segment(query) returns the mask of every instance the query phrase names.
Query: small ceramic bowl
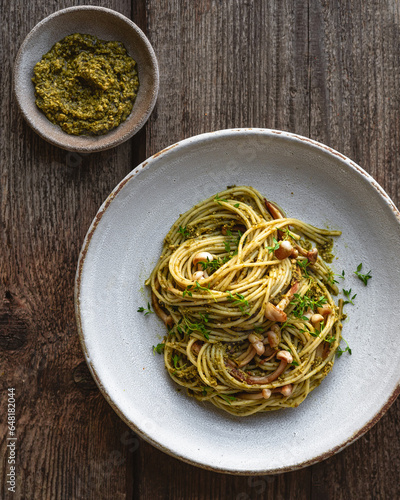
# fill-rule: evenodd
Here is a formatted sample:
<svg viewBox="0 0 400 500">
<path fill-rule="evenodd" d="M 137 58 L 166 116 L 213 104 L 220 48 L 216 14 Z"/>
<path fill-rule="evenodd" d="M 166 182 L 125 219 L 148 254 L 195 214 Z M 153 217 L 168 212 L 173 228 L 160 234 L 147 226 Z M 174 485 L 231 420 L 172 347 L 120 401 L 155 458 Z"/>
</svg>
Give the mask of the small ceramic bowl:
<svg viewBox="0 0 400 500">
<path fill-rule="evenodd" d="M 130 20 L 118 12 L 106 8 L 91 6 L 78 6 L 57 11 L 38 23 L 26 37 L 17 55 L 14 70 L 14 91 L 21 111 L 28 124 L 43 138 L 49 142 L 66 150 L 85 153 L 105 150 L 119 145 L 137 133 L 146 122 L 155 105 L 159 83 L 158 63 L 152 46 L 142 31 Z M 49 121 L 35 103 L 34 87 L 32 80 L 34 66 L 53 46 L 58 41 L 73 33 L 89 34 L 108 41 L 119 41 L 123 43 L 128 53 L 137 63 L 140 86 L 132 111 L 128 118 L 117 127 L 104 135 L 96 136 L 76 136 L 67 134 L 58 126 Z"/>
</svg>

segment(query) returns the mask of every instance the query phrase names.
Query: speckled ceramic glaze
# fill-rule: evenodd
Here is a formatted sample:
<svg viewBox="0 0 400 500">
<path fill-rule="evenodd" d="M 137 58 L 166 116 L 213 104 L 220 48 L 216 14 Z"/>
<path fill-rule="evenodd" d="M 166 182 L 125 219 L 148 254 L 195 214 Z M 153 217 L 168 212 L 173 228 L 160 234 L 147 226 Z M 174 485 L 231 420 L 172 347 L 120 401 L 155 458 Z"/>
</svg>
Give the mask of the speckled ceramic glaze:
<svg viewBox="0 0 400 500">
<path fill-rule="evenodd" d="M 159 82 L 158 64 L 153 49 L 143 32 L 130 20 L 121 14 L 106 8 L 90 6 L 79 6 L 58 11 L 37 24 L 27 36 L 18 53 L 14 68 L 14 89 L 18 104 L 25 119 L 38 134 L 49 142 L 67 150 L 84 153 L 104 150 L 119 145 L 137 133 L 147 120 L 154 107 L 157 97 Z M 34 87 L 32 81 L 34 66 L 52 47 L 56 42 L 73 33 L 91 34 L 101 39 L 121 41 L 125 46 L 128 53 L 137 63 L 140 86 L 132 111 L 128 118 L 116 128 L 104 135 L 94 137 L 68 135 L 58 126 L 50 122 L 35 104 Z"/>
<path fill-rule="evenodd" d="M 83 350 L 92 373 L 107 400 L 128 425 L 156 447 L 187 462 L 214 470 L 240 474 L 265 474 L 293 470 L 319 461 L 341 450 L 369 429 L 385 412 L 399 392 L 400 370 L 400 310 L 398 306 L 400 269 L 397 264 L 400 245 L 399 212 L 379 185 L 360 167 L 344 156 L 323 145 L 302 137 L 283 132 L 259 129 L 240 129 L 219 131 L 190 138 L 165 149 L 134 169 L 117 187 L 101 207 L 86 236 L 78 265 L 76 284 L 76 313 Z M 358 294 L 353 305 L 345 306 L 348 316 L 342 333 L 352 348 L 352 355 L 345 353 L 336 362 L 333 370 L 318 388 L 297 408 L 243 418 L 235 418 L 206 403 L 200 403 L 177 390 L 164 368 L 162 356 L 154 354 L 151 347 L 161 341 L 165 332 L 164 326 L 154 314 L 145 316 L 137 312 L 138 306 L 146 306 L 150 297 L 143 284 L 159 257 L 164 236 L 178 216 L 198 202 L 234 184 L 253 186 L 282 206 L 290 216 L 297 217 L 317 226 L 341 229 L 343 233 L 335 245 L 334 271 L 339 274 L 345 269 L 346 279 L 338 285 Z M 353 273 L 361 262 L 365 273 L 371 270 L 372 278 L 366 287 Z"/>
</svg>

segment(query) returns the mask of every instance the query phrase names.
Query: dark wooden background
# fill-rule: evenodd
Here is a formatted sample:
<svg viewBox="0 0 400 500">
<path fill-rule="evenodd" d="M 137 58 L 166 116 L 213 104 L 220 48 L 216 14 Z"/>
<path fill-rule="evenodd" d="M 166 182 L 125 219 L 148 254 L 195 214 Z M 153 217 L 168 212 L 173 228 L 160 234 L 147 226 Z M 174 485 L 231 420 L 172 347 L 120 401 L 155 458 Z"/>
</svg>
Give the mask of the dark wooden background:
<svg viewBox="0 0 400 500">
<path fill-rule="evenodd" d="M 157 54 L 160 70 L 160 92 L 155 109 L 145 127 L 135 138 L 112 150 L 87 156 L 68 153 L 44 142 L 23 121 L 12 94 L 12 68 L 18 48 L 33 25 L 55 10 L 85 2 L 62 0 L 12 1 L 1 0 L 0 91 L 1 176 L 0 207 L 0 498 L 35 499 L 134 500 L 249 499 L 400 499 L 400 401 L 396 401 L 379 423 L 350 447 L 320 464 L 282 475 L 258 477 L 231 476 L 202 470 L 169 457 L 134 435 L 111 409 L 97 389 L 86 367 L 75 327 L 73 296 L 75 270 L 82 240 L 97 209 L 117 183 L 142 160 L 174 142 L 199 133 L 225 128 L 250 126 L 283 129 L 316 139 L 346 154 L 367 170 L 399 205 L 400 89 L 400 5 L 398 1 L 340 0 L 109 0 L 89 2 L 118 10 L 138 24 L 148 36 Z M 17 485 L 15 495 L 7 493 L 6 407 L 8 387 L 15 387 L 17 407 Z"/>
</svg>

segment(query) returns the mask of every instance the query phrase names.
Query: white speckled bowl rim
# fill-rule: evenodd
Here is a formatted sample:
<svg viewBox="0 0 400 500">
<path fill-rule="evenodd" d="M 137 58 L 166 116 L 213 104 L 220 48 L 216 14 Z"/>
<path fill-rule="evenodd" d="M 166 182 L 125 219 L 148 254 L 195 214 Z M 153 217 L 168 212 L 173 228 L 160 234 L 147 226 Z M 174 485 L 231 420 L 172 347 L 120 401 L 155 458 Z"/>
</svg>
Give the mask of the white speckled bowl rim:
<svg viewBox="0 0 400 500">
<path fill-rule="evenodd" d="M 266 474 L 290 471 L 321 461 L 346 447 L 372 427 L 392 404 L 400 391 L 400 349 L 398 341 L 400 318 L 398 305 L 400 269 L 391 263 L 397 262 L 400 245 L 400 214 L 383 189 L 360 167 L 348 158 L 326 146 L 301 136 L 281 131 L 261 129 L 234 129 L 213 132 L 186 139 L 165 149 L 146 160 L 121 181 L 100 208 L 86 236 L 78 263 L 75 291 L 76 316 L 81 343 L 89 368 L 104 396 L 121 418 L 137 433 L 160 450 L 189 463 L 216 471 L 237 474 Z M 333 269 L 338 274 L 345 268 L 346 280 L 338 285 L 358 294 L 353 305 L 345 306 L 349 316 L 344 325 L 343 334 L 354 352 L 337 359 L 333 370 L 317 389 L 297 408 L 243 418 L 232 417 L 208 404 L 200 403 L 177 390 L 164 369 L 162 356 L 152 354 L 152 346 L 160 342 L 165 333 L 164 327 L 155 315 L 144 316 L 136 312 L 139 305 L 147 305 L 148 295 L 143 284 L 157 260 L 165 234 L 179 215 L 196 203 L 232 184 L 253 185 L 269 198 L 278 202 L 290 215 L 322 227 L 339 228 L 344 232 L 336 242 Z M 366 288 L 353 272 L 361 261 L 364 265 L 363 272 L 372 271 L 372 278 Z M 383 322 L 379 312 L 381 303 L 389 313 Z"/>
<path fill-rule="evenodd" d="M 144 126 L 156 103 L 159 85 L 159 73 L 157 60 L 151 44 L 140 28 L 124 15 L 107 8 L 92 6 L 78 6 L 60 10 L 50 15 L 37 24 L 27 35 L 18 52 L 13 71 L 14 92 L 20 109 L 26 121 L 42 138 L 59 147 L 69 151 L 87 153 L 105 150 L 116 146 L 128 140 Z M 117 127 L 106 134 L 98 136 L 76 136 L 67 134 L 58 126 L 50 122 L 35 104 L 34 86 L 31 80 L 34 66 L 52 47 L 56 42 L 73 33 L 91 34 L 101 39 L 122 41 L 129 54 L 137 63 L 140 86 L 132 111 L 128 118 Z"/>
</svg>

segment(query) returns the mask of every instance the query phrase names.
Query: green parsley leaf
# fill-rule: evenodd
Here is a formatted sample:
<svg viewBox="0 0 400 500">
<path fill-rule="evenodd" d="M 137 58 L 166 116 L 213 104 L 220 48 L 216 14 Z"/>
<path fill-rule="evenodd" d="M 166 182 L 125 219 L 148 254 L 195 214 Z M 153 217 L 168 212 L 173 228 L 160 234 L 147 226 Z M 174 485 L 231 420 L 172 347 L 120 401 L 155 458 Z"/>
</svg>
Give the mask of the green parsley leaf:
<svg viewBox="0 0 400 500">
<path fill-rule="evenodd" d="M 225 202 L 229 201 L 227 199 L 223 199 L 219 197 L 219 194 L 217 194 L 214 199 L 214 201 L 215 201 L 220 205 L 222 204 L 219 202 L 223 201 L 221 202 Z"/>
<path fill-rule="evenodd" d="M 165 346 L 165 343 L 160 343 L 156 345 L 158 346 L 153 346 L 153 352 L 155 353 L 162 354 Z"/>
<path fill-rule="evenodd" d="M 245 312 L 245 309 L 249 307 L 249 303 L 248 302 L 243 295 L 237 293 L 233 294 L 229 291 L 228 290 L 228 295 L 229 295 L 228 299 L 229 301 L 233 301 L 233 305 L 237 305 L 241 311 L 241 312 L 245 314 L 250 314 L 247 312 Z"/>
<path fill-rule="evenodd" d="M 230 260 L 231 256 L 225 256 L 222 258 L 216 258 L 212 260 L 207 260 L 207 262 L 201 261 L 200 263 L 202 267 L 203 270 L 205 270 L 210 274 L 218 269 L 223 265 Z"/>
<path fill-rule="evenodd" d="M 294 316 L 301 319 L 305 321 L 310 321 L 304 314 L 308 309 L 315 310 L 320 307 L 327 303 L 326 297 L 322 295 L 318 299 L 311 298 L 306 294 L 303 296 L 297 293 L 293 295 L 293 300 L 289 303 L 295 305 L 293 312 Z"/>
<path fill-rule="evenodd" d="M 338 283 L 338 282 L 335 278 L 334 280 L 334 276 L 336 276 L 339 278 L 344 280 L 345 278 L 345 271 L 343 270 L 341 274 L 334 274 L 331 270 L 328 274 L 327 280 L 328 284 L 333 284 L 331 285 Z"/>
<path fill-rule="evenodd" d="M 233 396 L 221 394 L 220 396 L 231 405 L 231 401 L 236 401 L 237 398 Z"/>
<path fill-rule="evenodd" d="M 287 237 L 291 237 L 292 239 L 296 239 L 293 233 L 286 227 L 283 231 L 284 231 Z M 281 229 L 280 231 L 282 231 Z"/>
<path fill-rule="evenodd" d="M 297 264 L 301 269 L 303 272 L 305 277 L 309 278 L 310 276 L 307 269 L 310 263 L 307 258 L 303 260 L 297 260 Z"/>
<path fill-rule="evenodd" d="M 343 353 L 348 352 L 351 356 L 352 352 L 352 351 L 349 345 L 345 339 L 343 337 L 342 339 L 346 344 L 346 348 L 343 350 L 339 345 L 336 351 L 336 354 L 338 358 L 342 356 Z"/>
<path fill-rule="evenodd" d="M 270 247 L 266 247 L 266 248 L 269 252 L 273 252 L 279 249 L 280 244 L 279 243 L 274 237 L 273 240 L 274 245 Z"/>
<path fill-rule="evenodd" d="M 179 226 L 178 232 L 185 238 L 188 238 L 190 236 L 190 232 L 188 230 L 186 225 L 185 227 Z"/>
<path fill-rule="evenodd" d="M 355 295 L 351 296 L 351 292 L 352 292 L 351 288 L 348 290 L 343 289 L 343 294 L 345 295 L 346 299 L 343 303 L 343 305 L 350 304 L 354 305 L 354 303 L 353 301 L 357 295 L 358 294 L 353 294 Z"/>
<path fill-rule="evenodd" d="M 231 248 L 230 243 L 229 241 L 224 241 L 224 244 L 225 250 L 228 254 L 229 253 L 231 252 Z"/>
<path fill-rule="evenodd" d="M 183 316 L 182 320 L 184 321 L 185 327 L 186 330 L 189 335 L 193 332 L 197 331 L 203 334 L 204 337 L 208 340 L 209 340 L 209 335 L 210 331 L 206 328 L 204 323 L 208 323 L 209 319 L 208 315 L 200 313 L 200 317 L 203 322 L 191 322 L 187 317 Z"/>
<path fill-rule="evenodd" d="M 368 283 L 368 280 L 372 278 L 371 274 L 371 270 L 366 273 L 367 274 L 363 274 L 360 272 L 362 269 L 362 263 L 360 263 L 357 268 L 357 270 L 353 273 L 364 283 L 365 287 Z"/>
<path fill-rule="evenodd" d="M 150 305 L 150 304 L 148 301 L 147 308 L 146 310 L 144 307 L 139 307 L 137 311 L 138 312 L 144 312 L 144 314 L 145 316 L 149 314 L 154 313 L 153 309 L 152 311 Z"/>
<path fill-rule="evenodd" d="M 205 323 L 207 323 L 209 321 L 209 317 L 207 313 L 204 314 L 200 312 L 199 315 L 200 315 L 200 319 Z"/>
</svg>

